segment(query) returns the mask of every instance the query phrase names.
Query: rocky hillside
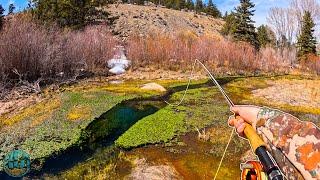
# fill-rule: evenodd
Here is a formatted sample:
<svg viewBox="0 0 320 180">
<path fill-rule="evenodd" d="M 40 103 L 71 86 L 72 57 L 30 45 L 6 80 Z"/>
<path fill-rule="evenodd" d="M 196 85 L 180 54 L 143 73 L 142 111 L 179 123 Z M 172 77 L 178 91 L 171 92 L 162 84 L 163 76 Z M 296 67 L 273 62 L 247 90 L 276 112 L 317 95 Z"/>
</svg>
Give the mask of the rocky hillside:
<svg viewBox="0 0 320 180">
<path fill-rule="evenodd" d="M 119 6 L 111 5 L 107 8 L 104 8 L 111 14 L 109 19 L 115 19 L 111 26 L 111 31 L 121 37 L 125 38 L 131 35 L 144 35 L 150 32 L 166 33 L 171 34 L 188 31 L 193 32 L 198 35 L 220 36 L 219 31 L 223 24 L 222 20 L 211 17 L 204 14 L 195 14 L 195 12 L 188 12 L 169 9 L 160 7 L 150 6 L 142 6 L 126 4 L 120 4 Z"/>
</svg>

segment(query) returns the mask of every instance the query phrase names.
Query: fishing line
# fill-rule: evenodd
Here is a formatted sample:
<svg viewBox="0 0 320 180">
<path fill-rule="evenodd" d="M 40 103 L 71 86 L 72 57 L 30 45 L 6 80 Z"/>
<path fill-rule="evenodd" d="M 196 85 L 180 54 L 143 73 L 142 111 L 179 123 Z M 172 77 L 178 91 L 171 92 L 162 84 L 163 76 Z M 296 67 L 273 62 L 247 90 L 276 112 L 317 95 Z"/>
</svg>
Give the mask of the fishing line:
<svg viewBox="0 0 320 180">
<path fill-rule="evenodd" d="M 186 96 L 187 92 L 189 89 L 193 75 L 195 69 L 196 63 L 199 63 L 207 73 L 208 73 L 209 77 L 214 84 L 218 86 L 217 87 L 218 89 L 222 89 L 218 84 L 219 84 L 214 78 L 212 74 L 209 70 L 202 62 L 197 59 L 196 58 L 193 64 L 192 69 L 192 70 L 190 74 L 187 86 L 184 92 L 183 96 L 180 101 L 180 102 L 176 104 L 172 104 L 165 100 L 164 102 L 170 106 L 176 107 L 181 105 L 184 100 Z M 226 96 L 224 96 L 226 99 L 230 107 L 235 105 L 232 102 L 224 92 L 223 89 L 222 91 L 222 93 Z"/>
<path fill-rule="evenodd" d="M 190 86 L 193 75 L 194 70 L 197 62 L 203 67 L 208 74 L 212 82 L 220 89 L 222 89 L 218 82 L 215 80 L 212 74 L 208 69 L 202 62 L 197 59 L 196 58 L 193 64 L 192 69 L 192 70 L 190 74 L 189 80 L 186 88 L 184 92 L 183 96 L 180 101 L 180 102 L 176 104 L 172 104 L 166 101 L 164 102 L 170 106 L 176 107 L 181 105 L 184 100 L 188 90 Z M 225 148 L 219 163 L 219 165 L 215 174 L 214 179 L 215 180 L 219 172 L 223 161 L 227 152 L 227 150 L 230 144 L 234 134 L 234 130 L 236 129 L 233 129 L 231 133 L 227 144 Z M 223 96 L 225 97 L 230 107 L 234 106 L 234 105 L 227 95 Z M 224 93 L 223 89 L 221 92 Z"/>
<path fill-rule="evenodd" d="M 221 158 L 216 172 L 214 178 L 214 180 L 216 180 L 218 174 L 220 170 L 222 163 L 227 152 L 227 150 L 230 144 L 234 134 L 234 130 L 233 128 L 229 138 L 228 142 L 224 150 L 223 154 Z"/>
<path fill-rule="evenodd" d="M 188 90 L 191 83 L 191 82 L 193 75 L 194 70 L 197 62 L 198 60 L 196 59 L 193 64 L 191 73 L 190 74 L 187 86 L 184 92 L 183 96 L 180 101 L 180 102 L 176 104 L 172 104 L 165 100 L 164 102 L 170 106 L 176 107 L 181 105 L 184 100 Z"/>
</svg>

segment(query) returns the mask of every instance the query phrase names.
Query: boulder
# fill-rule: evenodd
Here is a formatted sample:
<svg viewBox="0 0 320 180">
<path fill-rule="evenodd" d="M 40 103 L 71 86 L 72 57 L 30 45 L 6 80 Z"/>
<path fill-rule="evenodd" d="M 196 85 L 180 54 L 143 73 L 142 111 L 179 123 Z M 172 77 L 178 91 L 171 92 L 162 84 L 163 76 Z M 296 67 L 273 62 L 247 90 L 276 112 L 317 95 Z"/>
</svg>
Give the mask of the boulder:
<svg viewBox="0 0 320 180">
<path fill-rule="evenodd" d="M 156 83 L 147 83 L 149 84 L 144 84 L 141 88 L 141 89 L 146 90 L 158 91 L 163 92 L 167 91 L 164 87 Z"/>
</svg>

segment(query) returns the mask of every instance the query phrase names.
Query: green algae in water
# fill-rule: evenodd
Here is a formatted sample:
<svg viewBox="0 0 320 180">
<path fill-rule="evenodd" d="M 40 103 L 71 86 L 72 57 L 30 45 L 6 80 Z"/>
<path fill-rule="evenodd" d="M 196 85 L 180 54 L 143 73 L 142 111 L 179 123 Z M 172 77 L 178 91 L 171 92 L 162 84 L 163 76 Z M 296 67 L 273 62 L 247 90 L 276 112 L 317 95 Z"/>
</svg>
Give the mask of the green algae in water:
<svg viewBox="0 0 320 180">
<path fill-rule="evenodd" d="M 213 124 L 219 127 L 228 127 L 227 122 L 229 109 L 221 94 L 217 90 L 216 88 L 205 88 L 200 88 L 189 90 L 184 101 L 180 106 L 176 107 L 167 106 L 157 112 L 156 113 L 144 118 L 138 122 L 116 140 L 116 145 L 122 148 L 128 149 L 148 144 L 167 143 L 171 141 L 172 139 L 189 131 L 195 131 L 196 128 L 200 129 Z M 184 92 L 177 92 L 172 95 L 169 101 L 174 104 L 178 103 L 183 96 Z"/>
<path fill-rule="evenodd" d="M 148 101 L 130 100 L 124 102 L 117 105 L 107 112 L 103 114 L 98 118 L 91 122 L 81 133 L 81 141 L 78 142 L 79 146 L 74 146 L 60 153 L 58 156 L 47 159 L 41 171 L 36 173 L 35 174 L 35 178 L 45 174 L 57 174 L 62 171 L 75 168 L 81 166 L 81 162 L 85 162 L 89 159 L 101 156 L 98 155 L 107 150 L 113 153 L 105 154 L 108 160 L 108 157 L 112 158 L 115 154 L 116 149 L 113 145 L 113 142 L 123 133 L 127 130 L 135 123 L 142 118 L 149 115 L 154 113 L 160 109 L 163 105 L 163 103 L 158 101 Z M 101 162 L 98 160 L 94 160 L 103 164 L 107 163 L 107 161 Z"/>
<path fill-rule="evenodd" d="M 135 123 L 142 118 L 154 113 L 158 111 L 164 104 L 164 103 L 156 101 L 144 101 L 138 102 L 140 101 L 131 100 L 133 101 L 128 101 L 120 104 L 116 106 L 106 113 L 102 115 L 94 121 L 88 125 L 86 129 L 83 132 L 83 138 L 87 137 L 90 142 L 106 137 L 110 135 L 115 136 L 119 136 L 131 127 Z"/>
</svg>

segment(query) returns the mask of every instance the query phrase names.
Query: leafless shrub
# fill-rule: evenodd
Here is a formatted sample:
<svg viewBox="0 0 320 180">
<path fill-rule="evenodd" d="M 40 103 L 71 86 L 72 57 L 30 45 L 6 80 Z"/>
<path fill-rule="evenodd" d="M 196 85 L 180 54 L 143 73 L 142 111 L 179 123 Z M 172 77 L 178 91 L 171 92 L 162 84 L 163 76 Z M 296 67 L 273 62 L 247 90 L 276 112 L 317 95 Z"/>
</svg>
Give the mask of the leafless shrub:
<svg viewBox="0 0 320 180">
<path fill-rule="evenodd" d="M 22 16 L 22 19 L 18 18 L 11 19 L 0 34 L 0 69 L 2 73 L 1 81 L 5 78 L 2 76 L 6 75 L 8 79 L 13 79 L 18 77 L 13 73 L 13 69 L 17 69 L 22 76 L 27 79 L 35 80 L 41 76 L 41 71 L 42 67 L 41 60 L 45 59 L 47 50 L 49 46 L 48 33 L 42 28 L 33 23 L 28 23 Z"/>
<path fill-rule="evenodd" d="M 306 70 L 310 72 L 316 73 L 316 74 L 320 75 L 320 57 L 318 56 L 312 55 L 312 54 L 307 57 L 309 58 L 307 58 L 301 63 L 302 67 L 302 69 Z"/>
<path fill-rule="evenodd" d="M 131 38 L 128 43 L 128 54 L 133 63 L 134 68 L 149 66 L 161 69 L 180 70 L 187 70 L 195 59 L 198 59 L 206 63 L 213 70 L 217 73 L 255 73 L 256 71 L 273 72 L 283 72 L 283 69 L 288 68 L 289 66 L 288 60 L 281 56 L 280 53 L 270 48 L 258 52 L 252 47 L 249 44 L 232 42 L 224 39 L 219 39 L 212 37 L 197 37 L 191 34 L 181 36 L 170 36 L 158 34 L 154 34 L 147 37 L 142 37 L 136 36 Z"/>
<path fill-rule="evenodd" d="M 105 66 L 105 61 L 109 59 L 112 55 L 114 47 L 116 43 L 115 39 L 107 32 L 106 27 L 100 26 L 89 26 L 81 31 L 64 31 L 53 26 L 49 28 L 36 24 L 29 18 L 22 15 L 18 15 L 9 20 L 0 35 L 0 81 L 10 83 L 22 85 L 32 92 L 38 92 L 42 81 L 48 79 L 55 79 L 60 78 L 60 80 L 72 79 L 77 77 L 83 72 L 94 72 L 101 71 Z"/>
<path fill-rule="evenodd" d="M 95 27 L 87 27 L 82 31 L 74 32 L 70 32 L 64 36 L 65 41 L 63 44 L 63 56 L 66 61 L 72 62 L 75 67 L 80 67 L 92 72 L 96 71 L 99 69 L 104 69 L 105 67 L 106 60 L 112 57 L 113 53 L 113 49 L 116 44 L 116 42 L 109 33 L 105 27 L 101 26 L 97 26 Z"/>
</svg>

